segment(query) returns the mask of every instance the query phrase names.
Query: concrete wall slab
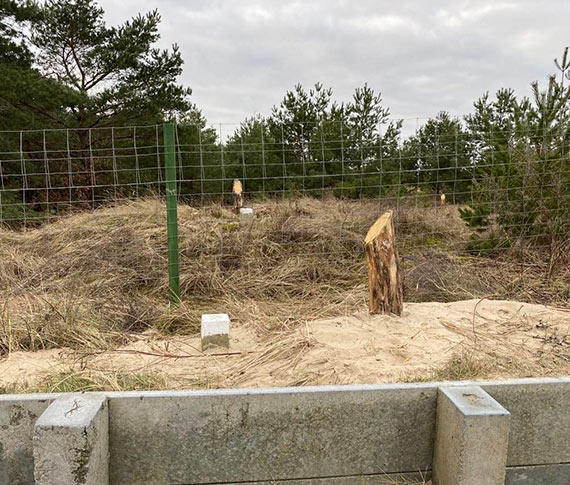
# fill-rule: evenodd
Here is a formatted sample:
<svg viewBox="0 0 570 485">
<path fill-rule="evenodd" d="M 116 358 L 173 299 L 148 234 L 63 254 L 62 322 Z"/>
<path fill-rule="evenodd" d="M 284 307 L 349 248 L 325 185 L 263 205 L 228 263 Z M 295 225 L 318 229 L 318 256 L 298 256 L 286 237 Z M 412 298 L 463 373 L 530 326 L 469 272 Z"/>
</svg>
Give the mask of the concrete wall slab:
<svg viewBox="0 0 570 485">
<path fill-rule="evenodd" d="M 0 396 L 0 484 L 27 485 L 34 483 L 33 468 L 33 451 L 32 440 L 35 422 L 57 396 L 56 394 L 49 395 L 36 395 Z"/>
<path fill-rule="evenodd" d="M 129 484 L 140 483 L 206 483 L 292 479 L 379 474 L 403 471 L 431 469 L 436 397 L 436 389 L 419 386 L 404 391 L 400 388 L 364 391 L 307 389 L 274 390 L 270 392 L 204 392 L 185 395 L 143 395 L 134 399 L 129 397 L 113 397 L 110 401 L 111 425 L 110 449 L 111 457 L 111 483 Z"/>
</svg>

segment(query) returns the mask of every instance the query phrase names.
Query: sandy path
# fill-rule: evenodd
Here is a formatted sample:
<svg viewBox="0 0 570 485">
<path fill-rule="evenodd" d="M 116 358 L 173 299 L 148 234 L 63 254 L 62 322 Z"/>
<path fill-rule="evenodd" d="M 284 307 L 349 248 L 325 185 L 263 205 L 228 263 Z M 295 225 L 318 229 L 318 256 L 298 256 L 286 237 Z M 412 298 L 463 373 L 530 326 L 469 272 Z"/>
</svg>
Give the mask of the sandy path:
<svg viewBox="0 0 570 485">
<path fill-rule="evenodd" d="M 407 303 L 403 317 L 381 315 L 372 317 L 365 312 L 329 319 L 312 321 L 293 333 L 261 339 L 246 325 L 231 328 L 231 355 L 201 354 L 199 337 L 180 337 L 164 339 L 148 336 L 123 348 L 100 355 L 85 355 L 79 360 L 77 355 L 64 350 L 33 352 L 16 352 L 0 361 L 0 385 L 37 382 L 49 374 L 74 370 L 114 372 L 156 372 L 166 374 L 173 387 L 249 387 L 318 384 L 374 383 L 427 378 L 443 367 L 455 356 L 468 354 L 495 364 L 489 371 L 493 378 L 528 375 L 561 375 L 570 373 L 570 312 L 544 306 L 508 301 L 468 300 L 450 303 Z"/>
</svg>

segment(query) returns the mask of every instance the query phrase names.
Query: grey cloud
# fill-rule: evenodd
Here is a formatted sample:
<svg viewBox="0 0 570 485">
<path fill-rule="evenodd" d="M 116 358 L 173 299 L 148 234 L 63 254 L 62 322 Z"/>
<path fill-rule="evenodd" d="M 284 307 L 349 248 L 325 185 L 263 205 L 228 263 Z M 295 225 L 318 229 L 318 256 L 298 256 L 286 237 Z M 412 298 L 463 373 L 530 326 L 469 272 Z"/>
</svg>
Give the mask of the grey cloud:
<svg viewBox="0 0 570 485">
<path fill-rule="evenodd" d="M 194 100 L 211 123 L 238 122 L 254 113 L 267 113 L 297 81 L 309 86 L 318 81 L 333 87 L 337 100 L 348 100 L 354 89 L 366 82 L 380 92 L 394 116 L 411 118 L 432 116 L 442 109 L 461 115 L 470 110 L 473 101 L 486 91 L 492 92 L 501 87 L 513 87 L 520 95 L 528 95 L 530 81 L 545 79 L 554 69 L 552 61 L 570 41 L 567 20 L 570 16 L 570 3 L 566 0 L 532 1 L 405 0 L 400 2 L 371 0 L 321 0 L 289 2 L 270 0 L 164 0 L 159 2 L 147 0 L 100 0 L 110 22 L 117 23 L 139 12 L 158 8 L 163 18 L 161 46 L 178 43 L 186 62 L 182 82 L 192 87 Z"/>
</svg>

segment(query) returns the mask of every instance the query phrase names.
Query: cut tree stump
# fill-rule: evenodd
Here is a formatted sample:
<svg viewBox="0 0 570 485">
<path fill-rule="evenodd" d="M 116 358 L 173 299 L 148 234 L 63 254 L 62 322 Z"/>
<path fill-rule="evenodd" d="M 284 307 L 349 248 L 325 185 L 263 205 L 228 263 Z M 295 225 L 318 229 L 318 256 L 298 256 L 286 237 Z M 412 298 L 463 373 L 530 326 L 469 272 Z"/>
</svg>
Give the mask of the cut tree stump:
<svg viewBox="0 0 570 485">
<path fill-rule="evenodd" d="M 234 205 L 234 211 L 236 214 L 240 214 L 240 210 L 243 206 L 243 190 L 242 185 L 240 180 L 236 179 L 233 182 Z"/>
<path fill-rule="evenodd" d="M 400 271 L 398 254 L 395 242 L 395 235 L 393 213 L 390 209 L 380 217 L 369 230 L 365 239 L 365 247 L 369 280 L 369 310 L 370 314 L 387 313 L 393 313 L 400 316 L 403 311 L 403 285 Z"/>
</svg>

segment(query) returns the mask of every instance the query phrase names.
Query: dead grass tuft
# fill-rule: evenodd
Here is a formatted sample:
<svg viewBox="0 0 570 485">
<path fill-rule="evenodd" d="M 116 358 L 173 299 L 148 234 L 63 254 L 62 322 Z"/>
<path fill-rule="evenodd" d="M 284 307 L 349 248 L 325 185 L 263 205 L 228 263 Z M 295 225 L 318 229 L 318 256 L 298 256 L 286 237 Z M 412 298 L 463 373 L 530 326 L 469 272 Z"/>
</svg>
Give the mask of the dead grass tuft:
<svg viewBox="0 0 570 485">
<path fill-rule="evenodd" d="M 51 393 L 78 392 L 95 391 L 118 391 L 141 390 L 158 390 L 172 388 L 172 379 L 156 372 L 139 372 L 139 373 L 88 371 L 70 371 L 54 374 L 49 376 L 31 389 L 27 389 L 26 392 Z"/>
<path fill-rule="evenodd" d="M 469 353 L 453 356 L 445 366 L 435 371 L 429 380 L 440 381 L 452 381 L 476 379 L 483 379 L 492 375 L 497 369 L 498 363 L 489 357 L 476 357 Z"/>
</svg>

